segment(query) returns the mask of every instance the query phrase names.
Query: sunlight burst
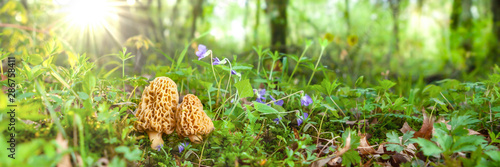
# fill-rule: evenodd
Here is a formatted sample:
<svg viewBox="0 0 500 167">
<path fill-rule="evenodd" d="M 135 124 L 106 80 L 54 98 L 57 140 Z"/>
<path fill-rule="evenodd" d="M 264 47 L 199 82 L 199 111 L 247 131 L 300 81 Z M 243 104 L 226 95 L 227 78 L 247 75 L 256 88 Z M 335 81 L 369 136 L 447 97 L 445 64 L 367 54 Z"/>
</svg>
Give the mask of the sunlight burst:
<svg viewBox="0 0 500 167">
<path fill-rule="evenodd" d="M 71 3 L 68 18 L 72 23 L 81 26 L 96 26 L 101 25 L 107 20 L 105 19 L 109 18 L 113 13 L 114 8 L 105 1 L 101 0 L 90 0 L 86 1 L 75 1 L 72 5 Z"/>
</svg>

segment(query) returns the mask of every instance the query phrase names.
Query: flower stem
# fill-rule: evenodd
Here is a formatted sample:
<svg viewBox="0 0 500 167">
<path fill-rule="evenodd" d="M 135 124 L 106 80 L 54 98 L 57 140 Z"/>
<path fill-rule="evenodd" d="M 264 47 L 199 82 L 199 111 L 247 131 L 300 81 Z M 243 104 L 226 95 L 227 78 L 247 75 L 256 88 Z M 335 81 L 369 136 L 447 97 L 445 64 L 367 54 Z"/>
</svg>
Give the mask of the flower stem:
<svg viewBox="0 0 500 167">
<path fill-rule="evenodd" d="M 310 45 L 306 45 L 305 49 L 304 50 L 301 55 L 297 61 L 297 63 L 292 73 L 289 78 L 288 82 L 290 82 L 299 65 L 301 60 L 301 59 L 304 55 L 308 49 Z"/>
<path fill-rule="evenodd" d="M 276 61 L 274 58 L 273 61 L 270 72 L 269 78 L 268 81 L 269 79 L 272 83 L 272 77 L 274 66 Z"/>
<path fill-rule="evenodd" d="M 228 82 L 226 86 L 226 92 L 228 89 L 230 84 L 232 73 L 231 75 L 232 66 L 230 62 L 227 58 L 224 58 L 223 61 L 226 60 L 229 64 L 230 67 L 229 74 Z M 225 95 L 224 96 L 225 98 Z"/>
<path fill-rule="evenodd" d="M 307 86 L 309 86 L 312 80 L 312 78 L 313 78 L 318 66 L 322 56 L 324 52 L 325 47 L 321 47 L 321 50 L 320 55 L 315 66 L 315 68 L 314 68 L 310 78 L 308 82 Z"/>
<path fill-rule="evenodd" d="M 259 76 L 260 72 L 260 68 L 261 60 L 261 56 L 259 53 L 258 58 L 258 64 L 257 73 Z"/>
<path fill-rule="evenodd" d="M 214 77 L 216 83 L 218 83 L 217 77 L 216 76 L 214 67 L 213 62 L 213 55 L 210 49 L 211 64 L 212 69 Z M 219 99 L 217 98 L 219 98 L 219 94 L 220 90 L 219 91 L 218 89 L 216 98 L 215 102 L 216 101 L 215 103 L 216 105 Z M 220 88 L 220 84 L 219 87 Z"/>
</svg>

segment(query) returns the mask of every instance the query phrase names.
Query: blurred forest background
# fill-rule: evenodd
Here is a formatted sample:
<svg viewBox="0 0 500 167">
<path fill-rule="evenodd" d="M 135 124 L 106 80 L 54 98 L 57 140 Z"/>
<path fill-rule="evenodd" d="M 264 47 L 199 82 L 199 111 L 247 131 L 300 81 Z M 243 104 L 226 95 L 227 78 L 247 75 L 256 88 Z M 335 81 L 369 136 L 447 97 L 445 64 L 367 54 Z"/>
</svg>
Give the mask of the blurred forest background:
<svg viewBox="0 0 500 167">
<path fill-rule="evenodd" d="M 251 63 L 258 56 L 252 47 L 261 46 L 287 54 L 300 55 L 306 47 L 305 43 L 309 40 L 314 42 L 304 56 L 308 58 L 297 73 L 308 76 L 311 72 L 310 65 L 317 60 L 321 49 L 318 39 L 326 38 L 330 42 L 326 48 L 321 63 L 322 67 L 334 77 L 349 83 L 355 81 L 360 76 L 364 76 L 369 82 L 378 77 L 394 78 L 405 77 L 413 81 L 422 80 L 429 82 L 449 78 L 474 81 L 491 72 L 494 64 L 500 62 L 500 1 L 496 0 L 299 0 L 109 0 L 1 0 L 0 5 L 0 44 L 3 49 L 12 52 L 35 65 L 38 60 L 36 56 L 43 45 L 39 44 L 48 41 L 60 47 L 59 53 L 53 61 L 57 64 L 68 66 L 73 55 L 65 50 L 78 53 L 85 53 L 104 70 L 117 70 L 120 65 L 117 58 L 108 54 L 116 53 L 123 47 L 127 47 L 135 56 L 127 66 L 126 73 L 133 75 L 150 75 L 170 64 L 169 58 L 175 58 L 188 45 L 187 62 L 197 58 L 195 52 L 198 44 L 205 44 L 217 56 L 233 59 L 233 55 L 237 55 L 239 59 Z M 282 62 L 291 63 L 284 68 L 293 68 L 296 62 L 285 58 Z M 324 74 L 316 73 L 318 78 Z"/>
</svg>

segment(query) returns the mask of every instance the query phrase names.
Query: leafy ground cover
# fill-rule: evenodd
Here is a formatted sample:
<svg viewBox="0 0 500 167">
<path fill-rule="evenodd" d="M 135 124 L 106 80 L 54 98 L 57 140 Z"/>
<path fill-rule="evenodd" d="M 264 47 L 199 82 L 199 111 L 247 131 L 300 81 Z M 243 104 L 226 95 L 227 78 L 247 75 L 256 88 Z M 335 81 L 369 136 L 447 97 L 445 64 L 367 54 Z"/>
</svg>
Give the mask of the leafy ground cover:
<svg viewBox="0 0 500 167">
<path fill-rule="evenodd" d="M 300 56 L 274 53 L 260 47 L 254 48 L 257 67 L 237 57 L 224 58 L 211 50 L 208 44 L 205 49 L 199 45 L 188 45 L 176 56 L 163 55 L 169 63 L 150 65 L 148 73 L 140 76 L 126 75 L 127 64 L 134 55 L 125 49 L 108 56 L 117 67 L 110 70 L 92 61 L 84 54 L 77 54 L 64 50 L 54 40 L 38 45 L 38 54 L 21 55 L 21 53 L 2 50 L 2 60 L 16 56 L 15 74 L 17 111 L 16 116 L 16 159 L 9 158 L 6 151 L 0 151 L 0 166 L 226 166 L 465 166 L 494 166 L 500 162 L 500 68 L 495 67 L 489 76 L 479 82 L 465 82 L 449 79 L 427 84 L 421 78 L 416 82 L 409 78 L 391 78 L 387 75 L 380 75 L 375 83 L 367 82 L 362 75 L 353 83 L 339 81 L 327 68 L 320 66 L 321 54 L 314 61 L 305 49 Z M 177 83 L 180 96 L 196 94 L 203 103 L 204 110 L 213 121 L 215 130 L 199 144 L 194 144 L 174 133 L 163 137 L 165 144 L 158 150 L 151 149 L 147 134 L 137 131 L 134 127 L 136 120 L 134 114 L 145 86 L 156 77 L 167 76 Z M 6 102 L 10 92 L 7 77 L 2 76 L 3 92 L 0 96 L 2 103 L 0 143 L 6 143 L 10 140 L 6 131 L 10 122 Z M 62 54 L 68 55 L 68 65 L 56 65 L 53 59 Z M 295 70 L 306 67 L 311 68 L 313 74 L 299 75 Z M 327 40 L 319 42 L 323 50 L 328 44 Z M 322 80 L 314 78 L 314 73 L 324 75 Z M 288 72 L 290 61 L 297 65 Z"/>
</svg>

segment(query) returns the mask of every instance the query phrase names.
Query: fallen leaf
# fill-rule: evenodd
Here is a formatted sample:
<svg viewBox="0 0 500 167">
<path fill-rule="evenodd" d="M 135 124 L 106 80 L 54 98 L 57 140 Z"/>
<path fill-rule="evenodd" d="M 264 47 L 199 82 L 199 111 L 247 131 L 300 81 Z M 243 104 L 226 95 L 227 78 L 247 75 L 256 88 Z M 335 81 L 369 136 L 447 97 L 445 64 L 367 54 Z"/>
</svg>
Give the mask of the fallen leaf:
<svg viewBox="0 0 500 167">
<path fill-rule="evenodd" d="M 340 158 L 340 162 L 341 160 L 340 156 L 342 155 L 349 150 L 351 146 L 350 147 L 351 139 L 351 135 L 348 135 L 348 136 L 345 141 L 346 145 L 341 149 L 333 154 L 325 158 L 320 159 L 315 161 L 311 164 L 311 167 L 322 167 L 326 164 L 332 165 L 332 163 L 331 161 L 336 158 Z M 336 160 L 335 162 L 337 162 Z"/>
<path fill-rule="evenodd" d="M 414 138 L 421 138 L 430 139 L 432 136 L 433 129 L 433 125 L 435 121 L 435 118 L 433 117 L 429 118 L 429 115 L 424 111 L 423 110 L 424 121 L 423 119 L 423 124 L 421 128 L 418 132 L 415 133 Z"/>
<path fill-rule="evenodd" d="M 390 160 L 391 165 L 395 167 L 399 167 L 401 163 L 409 162 L 412 159 L 408 157 L 403 154 L 397 153 L 392 156 L 391 157 L 391 162 Z"/>
<path fill-rule="evenodd" d="M 400 130 L 402 133 L 405 133 L 409 131 L 416 131 L 414 130 L 409 126 L 407 122 L 405 122 L 403 126 Z"/>
<path fill-rule="evenodd" d="M 298 139 L 300 139 L 299 133 L 298 133 L 297 129 L 293 128 L 295 138 Z"/>
<path fill-rule="evenodd" d="M 379 145 L 379 148 L 374 152 L 377 154 L 381 154 L 385 153 L 384 146 L 384 144 L 380 144 L 382 145 Z"/>
<path fill-rule="evenodd" d="M 175 156 L 175 161 L 177 166 L 181 166 L 181 162 L 180 157 L 179 158 L 176 154 Z"/>
<path fill-rule="evenodd" d="M 336 166 L 334 167 L 338 166 L 340 167 L 342 162 L 342 158 L 340 157 L 334 157 L 336 158 L 332 158 L 328 163 L 328 165 L 332 166 Z"/>
<path fill-rule="evenodd" d="M 361 154 L 367 155 L 370 154 L 374 154 L 376 152 L 375 149 L 370 146 L 367 140 L 366 135 L 367 134 L 361 134 L 360 137 L 361 137 L 360 142 L 360 146 L 358 146 L 358 150 L 359 150 Z"/>
</svg>

